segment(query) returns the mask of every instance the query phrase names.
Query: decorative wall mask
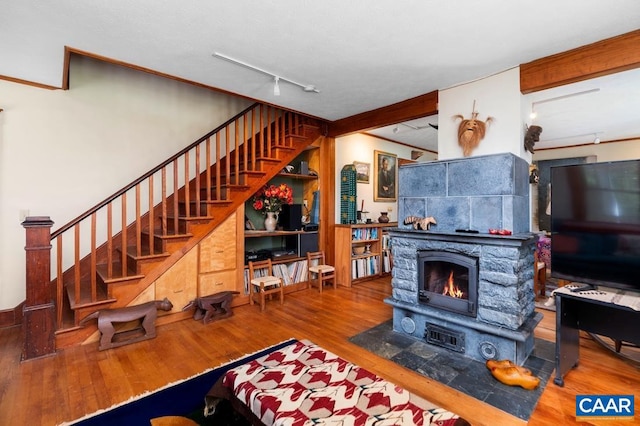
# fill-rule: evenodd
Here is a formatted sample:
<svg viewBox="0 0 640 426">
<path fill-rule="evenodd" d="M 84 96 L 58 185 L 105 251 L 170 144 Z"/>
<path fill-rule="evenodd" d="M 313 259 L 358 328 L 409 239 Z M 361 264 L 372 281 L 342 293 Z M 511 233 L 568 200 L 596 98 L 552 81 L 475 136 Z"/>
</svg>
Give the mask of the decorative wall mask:
<svg viewBox="0 0 640 426">
<path fill-rule="evenodd" d="M 534 147 L 535 143 L 539 141 L 541 132 L 543 131 L 542 127 L 536 125 L 528 126 L 525 124 L 526 133 L 524 137 L 524 146 L 526 150 L 533 154 L 534 152 Z"/>
<path fill-rule="evenodd" d="M 472 151 L 476 148 L 484 137 L 488 126 L 494 119 L 493 117 L 488 117 L 485 122 L 477 119 L 479 113 L 475 111 L 475 101 L 474 99 L 472 115 L 470 119 L 464 119 L 463 115 L 459 114 L 454 116 L 453 118 L 462 120 L 458 129 L 458 140 L 459 144 L 463 149 L 463 155 L 466 157 L 470 156 Z"/>
</svg>

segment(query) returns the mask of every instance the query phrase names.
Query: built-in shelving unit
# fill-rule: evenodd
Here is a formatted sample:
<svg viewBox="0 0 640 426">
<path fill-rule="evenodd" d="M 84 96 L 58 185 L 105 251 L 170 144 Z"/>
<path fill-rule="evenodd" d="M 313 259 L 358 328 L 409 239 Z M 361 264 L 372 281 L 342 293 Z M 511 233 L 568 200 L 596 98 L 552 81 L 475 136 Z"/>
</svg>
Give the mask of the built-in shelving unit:
<svg viewBox="0 0 640 426">
<path fill-rule="evenodd" d="M 244 273 L 244 289 L 248 291 L 248 256 L 254 255 L 262 250 L 268 251 L 274 265 L 273 270 L 274 275 L 282 277 L 285 286 L 285 293 L 308 287 L 308 274 L 306 256 L 307 251 L 318 251 L 318 231 L 307 232 L 300 230 L 278 230 L 271 232 L 264 231 L 263 216 L 253 210 L 251 200 L 245 204 L 245 214 L 257 230 L 245 230 L 244 237 L 245 266 Z M 294 160 L 289 165 L 294 169 L 289 172 L 284 170 L 271 180 L 269 184 L 276 184 L 285 183 L 293 188 L 294 204 L 303 204 L 302 215 L 309 215 L 310 211 L 304 207 L 304 200 L 311 209 L 313 198 L 313 194 L 318 188 L 318 175 L 311 170 L 317 171 L 320 163 L 318 146 L 312 145 L 305 150 Z"/>
<path fill-rule="evenodd" d="M 397 223 L 373 223 L 369 224 L 335 225 L 336 259 L 335 263 L 337 284 L 349 287 L 354 283 L 378 277 L 391 271 L 391 253 L 389 236 L 384 229 L 397 226 Z"/>
</svg>

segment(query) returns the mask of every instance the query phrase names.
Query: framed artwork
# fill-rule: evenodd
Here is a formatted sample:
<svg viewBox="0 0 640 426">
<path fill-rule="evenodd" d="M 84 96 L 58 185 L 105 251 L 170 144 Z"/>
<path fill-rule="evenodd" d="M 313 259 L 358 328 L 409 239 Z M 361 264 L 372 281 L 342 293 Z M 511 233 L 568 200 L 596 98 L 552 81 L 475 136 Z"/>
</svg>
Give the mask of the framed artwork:
<svg viewBox="0 0 640 426">
<path fill-rule="evenodd" d="M 398 176 L 397 165 L 397 157 L 395 154 L 374 150 L 374 201 L 385 202 L 393 202 L 397 201 L 397 184 L 396 184 Z"/>
<path fill-rule="evenodd" d="M 367 163 L 355 161 L 353 163 L 356 169 L 356 183 L 370 183 L 370 163 Z"/>
</svg>

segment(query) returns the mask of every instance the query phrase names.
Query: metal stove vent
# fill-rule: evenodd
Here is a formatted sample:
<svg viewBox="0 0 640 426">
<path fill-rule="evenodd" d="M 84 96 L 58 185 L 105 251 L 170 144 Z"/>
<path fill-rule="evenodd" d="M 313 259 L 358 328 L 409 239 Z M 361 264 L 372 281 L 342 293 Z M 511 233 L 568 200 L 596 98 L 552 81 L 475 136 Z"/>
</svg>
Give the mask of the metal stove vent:
<svg viewBox="0 0 640 426">
<path fill-rule="evenodd" d="M 425 333 L 424 337 L 427 343 L 437 345 L 457 352 L 464 353 L 465 351 L 465 335 L 463 332 L 452 330 L 430 323 L 425 323 Z"/>
</svg>

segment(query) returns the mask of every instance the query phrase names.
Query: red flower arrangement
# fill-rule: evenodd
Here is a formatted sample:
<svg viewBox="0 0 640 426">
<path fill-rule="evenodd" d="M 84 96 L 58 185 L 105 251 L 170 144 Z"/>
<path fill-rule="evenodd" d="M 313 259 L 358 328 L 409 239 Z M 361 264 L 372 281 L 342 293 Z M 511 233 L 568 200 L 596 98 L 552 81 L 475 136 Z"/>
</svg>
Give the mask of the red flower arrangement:
<svg viewBox="0 0 640 426">
<path fill-rule="evenodd" d="M 279 185 L 267 185 L 258 191 L 253 198 L 253 208 L 258 211 L 264 214 L 268 212 L 280 212 L 283 204 L 293 204 L 293 192 L 291 187 L 283 183 Z"/>
</svg>

